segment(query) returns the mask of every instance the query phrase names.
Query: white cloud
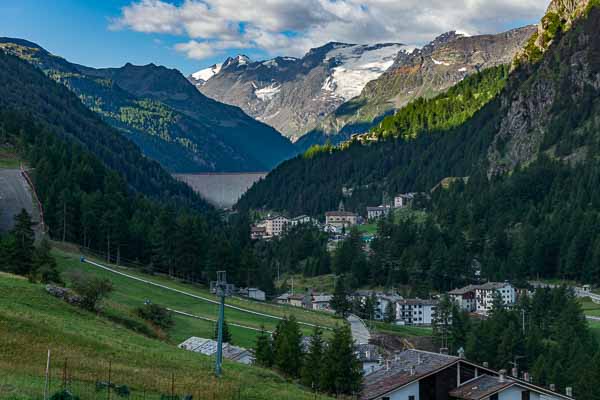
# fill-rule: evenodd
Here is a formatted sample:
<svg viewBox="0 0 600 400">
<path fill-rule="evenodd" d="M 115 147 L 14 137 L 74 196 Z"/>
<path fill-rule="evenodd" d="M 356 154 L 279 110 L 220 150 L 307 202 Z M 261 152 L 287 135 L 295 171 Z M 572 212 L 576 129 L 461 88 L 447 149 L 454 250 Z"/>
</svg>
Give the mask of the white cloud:
<svg viewBox="0 0 600 400">
<path fill-rule="evenodd" d="M 256 48 L 274 54 L 298 56 L 304 54 L 309 48 L 319 46 L 329 41 L 336 41 L 356 43 L 399 42 L 407 44 L 423 44 L 441 33 L 451 30 L 465 31 L 472 34 L 497 32 L 516 21 L 535 20 L 542 15 L 548 0 L 186 0 L 177 5 L 164 0 L 136 0 L 121 10 L 121 15 L 111 21 L 110 29 L 129 29 L 141 32 L 170 34 L 188 37 L 186 41 L 176 45 L 175 49 L 194 59 L 203 59 L 232 48 Z"/>
</svg>

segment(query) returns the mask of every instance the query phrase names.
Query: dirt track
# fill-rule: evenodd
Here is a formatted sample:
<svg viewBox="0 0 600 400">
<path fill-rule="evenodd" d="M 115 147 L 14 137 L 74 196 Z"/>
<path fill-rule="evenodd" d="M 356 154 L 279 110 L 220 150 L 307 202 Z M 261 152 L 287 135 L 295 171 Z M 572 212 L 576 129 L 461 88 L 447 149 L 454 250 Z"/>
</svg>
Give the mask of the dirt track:
<svg viewBox="0 0 600 400">
<path fill-rule="evenodd" d="M 21 174 L 20 170 L 16 169 L 0 169 L 0 232 L 9 230 L 13 227 L 14 221 L 14 216 L 20 212 L 24 207 L 32 217 L 35 223 L 39 222 L 38 212 L 33 206 L 32 194 L 26 180 Z"/>
</svg>

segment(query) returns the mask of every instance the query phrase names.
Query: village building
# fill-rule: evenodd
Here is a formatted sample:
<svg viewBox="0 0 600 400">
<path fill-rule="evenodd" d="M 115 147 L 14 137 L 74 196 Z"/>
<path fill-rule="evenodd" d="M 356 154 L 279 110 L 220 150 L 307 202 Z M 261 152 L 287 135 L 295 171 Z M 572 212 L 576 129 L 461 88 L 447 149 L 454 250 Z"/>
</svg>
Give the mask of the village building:
<svg viewBox="0 0 600 400">
<path fill-rule="evenodd" d="M 363 376 L 374 372 L 384 367 L 382 363 L 383 358 L 377 346 L 373 344 L 356 344 L 355 347 L 355 354 L 361 364 L 363 372 Z"/>
<path fill-rule="evenodd" d="M 278 296 L 275 300 L 276 303 L 278 304 L 285 305 L 289 305 L 290 303 L 290 298 L 291 294 L 289 293 L 283 293 L 282 295 Z"/>
<path fill-rule="evenodd" d="M 301 215 L 290 219 L 288 223 L 290 227 L 293 227 L 304 224 L 315 224 L 316 222 L 310 217 L 306 215 Z"/>
<path fill-rule="evenodd" d="M 333 296 L 331 295 L 325 294 L 321 294 L 319 295 L 314 295 L 312 298 L 312 308 L 313 310 L 322 311 L 331 311 L 330 303 Z"/>
<path fill-rule="evenodd" d="M 375 220 L 383 217 L 388 215 L 390 211 L 390 207 L 384 206 L 379 206 L 375 207 L 368 207 L 366 208 L 367 212 L 367 219 L 370 220 Z"/>
<path fill-rule="evenodd" d="M 448 294 L 450 298 L 461 310 L 469 312 L 475 312 L 477 304 L 476 305 L 475 290 L 476 286 L 473 285 L 469 285 L 465 287 L 452 290 Z"/>
<path fill-rule="evenodd" d="M 511 306 L 515 304 L 517 299 L 517 289 L 508 282 L 490 282 L 479 285 L 469 285 L 465 287 L 452 290 L 448 294 L 450 297 L 460 309 L 469 312 L 474 312 L 485 315 L 492 309 L 495 296 L 500 296 L 504 306 Z"/>
<path fill-rule="evenodd" d="M 496 371 L 469 361 L 464 358 L 418 350 L 405 350 L 395 356 L 393 360 L 383 361 L 383 367 L 363 377 L 363 388 L 359 398 L 363 400 L 534 400 L 573 400 L 570 387 L 566 389 L 567 395 L 533 384 L 526 380 L 513 376 L 507 376 L 504 371 Z"/>
<path fill-rule="evenodd" d="M 248 298 L 260 301 L 265 301 L 266 299 L 266 293 L 263 291 L 257 288 L 243 288 L 239 289 L 238 294 L 242 296 L 248 297 Z"/>
<path fill-rule="evenodd" d="M 217 351 L 217 343 L 215 340 L 196 337 L 191 337 L 177 346 L 180 348 L 209 356 L 215 355 Z M 252 364 L 254 361 L 254 356 L 252 352 L 244 348 L 231 345 L 227 343 L 223 343 L 223 357 L 226 359 L 244 364 Z"/>
<path fill-rule="evenodd" d="M 394 197 L 394 208 L 405 208 L 410 207 L 415 196 L 415 193 L 406 193 L 404 194 L 400 194 Z"/>
<path fill-rule="evenodd" d="M 267 236 L 273 237 L 282 235 L 285 231 L 290 220 L 282 216 L 273 216 L 265 219 L 262 224 L 266 229 Z"/>
<path fill-rule="evenodd" d="M 261 240 L 267 237 L 266 227 L 265 226 L 252 226 L 251 229 L 251 239 L 256 240 Z"/>
<path fill-rule="evenodd" d="M 403 325 L 429 325 L 433 324 L 436 310 L 439 302 L 436 300 L 410 299 L 406 299 L 396 302 L 396 324 Z"/>
<path fill-rule="evenodd" d="M 404 299 L 402 296 L 396 294 L 392 294 L 376 293 L 375 297 L 376 297 L 375 311 L 374 320 L 384 320 L 389 306 L 390 307 L 395 310 L 397 301 L 398 302 Z"/>
<path fill-rule="evenodd" d="M 513 306 L 516 302 L 516 290 L 510 283 L 506 282 L 502 283 L 498 282 L 490 282 L 476 286 L 475 290 L 476 304 L 476 312 L 485 315 L 492 309 L 495 296 L 499 294 L 502 301 L 505 306 Z"/>
<path fill-rule="evenodd" d="M 354 213 L 346 211 L 330 211 L 325 213 L 326 221 L 326 225 L 330 225 L 338 229 L 349 228 L 357 224 L 357 220 L 358 216 Z"/>
</svg>

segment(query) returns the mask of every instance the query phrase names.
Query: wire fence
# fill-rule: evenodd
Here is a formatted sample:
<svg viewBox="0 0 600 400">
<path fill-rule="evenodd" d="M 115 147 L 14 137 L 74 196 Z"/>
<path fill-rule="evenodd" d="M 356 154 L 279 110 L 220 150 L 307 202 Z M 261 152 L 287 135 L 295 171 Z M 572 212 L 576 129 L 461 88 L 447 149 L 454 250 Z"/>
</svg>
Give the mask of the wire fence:
<svg viewBox="0 0 600 400">
<path fill-rule="evenodd" d="M 177 367 L 177 359 L 166 363 L 168 367 L 152 365 L 145 361 L 127 360 L 117 356 L 113 359 L 100 359 L 96 356 L 88 357 L 76 355 L 66 349 L 58 351 L 52 350 L 47 353 L 25 356 L 28 360 L 25 369 L 21 362 L 15 360 L 14 375 L 9 374 L 5 380 L 0 375 L 0 398 L 48 400 L 88 400 L 223 400 L 264 399 L 267 394 L 260 392 L 260 382 L 255 381 L 249 382 L 236 373 L 231 377 L 216 378 L 213 373 L 214 357 L 198 357 L 197 369 Z M 298 391 L 295 383 L 281 381 L 273 400 L 280 398 L 297 398 Z M 325 399 L 331 397 L 318 393 L 307 394 L 303 398 Z M 0 356 L 0 364 L 5 361 Z"/>
<path fill-rule="evenodd" d="M 28 368 L 26 384 L 20 379 L 13 383 L 13 398 L 66 400 L 71 399 L 122 400 L 209 400 L 218 399 L 233 400 L 249 398 L 245 387 L 239 382 L 223 379 L 218 379 L 212 375 L 213 360 L 207 357 L 198 357 L 198 371 L 153 367 L 146 364 L 136 366 L 133 359 L 129 365 L 125 360 L 90 360 L 83 357 L 70 357 L 50 351 L 43 363 L 40 357 L 36 357 L 39 361 L 33 369 Z"/>
</svg>

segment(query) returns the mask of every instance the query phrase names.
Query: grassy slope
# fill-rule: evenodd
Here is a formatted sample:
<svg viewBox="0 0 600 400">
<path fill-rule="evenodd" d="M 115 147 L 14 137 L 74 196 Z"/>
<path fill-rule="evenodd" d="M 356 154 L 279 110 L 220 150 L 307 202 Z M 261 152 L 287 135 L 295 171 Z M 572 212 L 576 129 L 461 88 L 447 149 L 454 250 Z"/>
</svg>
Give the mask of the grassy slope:
<svg viewBox="0 0 600 400">
<path fill-rule="evenodd" d="M 109 299 L 110 305 L 119 305 L 124 311 L 130 314 L 132 309 L 142 304 L 146 299 L 173 309 L 216 320 L 218 305 L 206 302 L 163 289 L 155 287 L 84 264 L 79 261 L 79 256 L 73 253 L 55 250 L 55 254 L 62 272 L 82 269 L 91 273 L 109 278 L 113 283 L 115 289 Z M 256 302 L 235 298 L 227 298 L 226 303 L 256 311 L 278 316 L 295 315 L 299 321 L 333 327 L 342 321 L 328 314 L 300 309 Z M 175 326 L 170 333 L 171 341 L 178 343 L 193 335 L 202 337 L 211 336 L 214 328 L 211 322 L 181 316 L 177 316 Z M 264 325 L 266 330 L 274 330 L 278 320 L 271 318 L 259 316 L 232 309 L 226 308 L 226 318 L 228 322 L 259 328 Z M 120 269 L 129 274 L 136 276 L 201 296 L 216 299 L 206 289 L 173 280 L 160 276 L 148 276 L 131 270 Z M 247 347 L 254 345 L 257 332 L 241 328 L 231 327 L 233 335 L 234 343 Z M 312 328 L 304 326 L 303 330 L 305 334 L 310 334 Z"/>
<path fill-rule="evenodd" d="M 0 378 L 0 398 L 22 399 L 41 398 L 47 348 L 52 348 L 53 360 L 51 387 L 53 391 L 60 389 L 64 363 L 67 358 L 69 387 L 86 398 L 106 398 L 106 394 L 97 394 L 93 389 L 94 382 L 106 378 L 110 359 L 113 382 L 129 385 L 135 395 L 141 397 L 142 388 L 146 389 L 145 398 L 158 398 L 159 393 L 169 393 L 171 386 L 171 377 L 175 376 L 175 392 L 181 394 L 192 393 L 195 399 L 238 399 L 310 399 L 312 395 L 291 384 L 286 383 L 274 373 L 258 368 L 226 362 L 223 379 L 218 384 L 212 375 L 212 360 L 207 357 L 177 349 L 171 345 L 130 331 L 100 316 L 81 310 L 47 294 L 41 285 L 32 284 L 21 278 L 0 273 Z"/>
</svg>

